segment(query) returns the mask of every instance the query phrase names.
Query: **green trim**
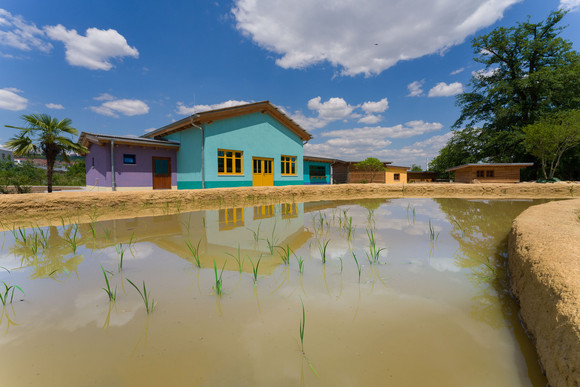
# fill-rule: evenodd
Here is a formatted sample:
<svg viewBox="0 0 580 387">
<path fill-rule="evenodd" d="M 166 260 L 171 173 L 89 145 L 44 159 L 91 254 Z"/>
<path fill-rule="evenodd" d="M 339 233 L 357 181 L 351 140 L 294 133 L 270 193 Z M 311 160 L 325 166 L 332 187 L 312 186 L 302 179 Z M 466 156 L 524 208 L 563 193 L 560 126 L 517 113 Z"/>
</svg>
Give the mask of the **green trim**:
<svg viewBox="0 0 580 387">
<path fill-rule="evenodd" d="M 276 181 L 274 182 L 274 186 L 281 186 L 298 185 L 302 185 L 304 184 L 303 180 L 296 179 L 298 180 L 292 180 Z"/>
<path fill-rule="evenodd" d="M 248 187 L 252 186 L 252 181 L 242 181 L 236 180 L 238 181 L 206 181 L 205 183 L 205 187 L 208 188 L 218 188 L 239 187 Z"/>
</svg>

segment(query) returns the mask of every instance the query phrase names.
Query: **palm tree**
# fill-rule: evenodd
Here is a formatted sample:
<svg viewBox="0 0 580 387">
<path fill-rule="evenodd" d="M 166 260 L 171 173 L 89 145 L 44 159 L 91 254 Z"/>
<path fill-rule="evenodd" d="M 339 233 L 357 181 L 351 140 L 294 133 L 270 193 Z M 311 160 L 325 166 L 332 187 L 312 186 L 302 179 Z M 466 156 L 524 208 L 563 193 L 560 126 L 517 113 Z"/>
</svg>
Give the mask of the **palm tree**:
<svg viewBox="0 0 580 387">
<path fill-rule="evenodd" d="M 41 153 L 45 155 L 47 164 L 47 183 L 48 193 L 52 192 L 52 181 L 54 166 L 57 156 L 61 155 L 64 160 L 69 161 L 67 152 L 75 152 L 81 154 L 88 153 L 88 148 L 74 142 L 71 138 L 65 137 L 66 134 L 77 135 L 79 131 L 71 126 L 72 122 L 68 117 L 60 121 L 46 114 L 21 115 L 21 120 L 25 122 L 25 127 L 18 127 L 6 125 L 6 127 L 20 130 L 20 133 L 8 141 L 5 146 L 13 150 L 15 155 L 20 156 L 32 153 Z"/>
</svg>

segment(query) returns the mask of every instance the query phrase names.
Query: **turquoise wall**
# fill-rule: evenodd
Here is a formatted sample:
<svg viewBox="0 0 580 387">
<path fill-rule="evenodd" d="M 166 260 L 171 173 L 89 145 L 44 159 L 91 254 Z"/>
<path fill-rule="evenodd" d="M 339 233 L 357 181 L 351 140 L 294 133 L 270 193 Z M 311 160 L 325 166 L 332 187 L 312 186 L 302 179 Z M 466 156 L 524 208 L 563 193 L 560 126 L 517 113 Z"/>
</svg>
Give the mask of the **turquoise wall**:
<svg viewBox="0 0 580 387">
<path fill-rule="evenodd" d="M 319 162 L 311 161 L 304 161 L 303 178 L 304 184 L 329 184 L 331 183 L 330 163 Z M 324 179 L 316 178 L 311 179 L 310 174 L 310 165 L 325 167 L 325 173 L 326 177 Z"/>
<path fill-rule="evenodd" d="M 274 174 L 274 185 L 296 185 L 303 184 L 304 178 L 300 173 L 303 169 L 303 147 L 301 138 L 270 115 L 259 113 L 250 114 L 216 121 L 210 124 L 204 124 L 205 143 L 204 148 L 205 176 L 206 188 L 252 186 L 252 157 L 274 158 L 273 166 Z M 181 145 L 177 157 L 177 189 L 192 189 L 201 188 L 201 164 L 200 157 L 201 139 L 199 129 L 192 128 L 166 136 L 166 138 L 179 141 Z M 243 151 L 243 175 L 218 175 L 217 170 L 217 149 Z M 296 156 L 296 168 L 297 174 L 293 176 L 281 176 L 281 155 Z"/>
<path fill-rule="evenodd" d="M 179 141 L 181 145 L 177 155 L 177 189 L 201 189 L 201 134 L 199 129 L 192 128 L 165 136 L 168 139 Z"/>
</svg>

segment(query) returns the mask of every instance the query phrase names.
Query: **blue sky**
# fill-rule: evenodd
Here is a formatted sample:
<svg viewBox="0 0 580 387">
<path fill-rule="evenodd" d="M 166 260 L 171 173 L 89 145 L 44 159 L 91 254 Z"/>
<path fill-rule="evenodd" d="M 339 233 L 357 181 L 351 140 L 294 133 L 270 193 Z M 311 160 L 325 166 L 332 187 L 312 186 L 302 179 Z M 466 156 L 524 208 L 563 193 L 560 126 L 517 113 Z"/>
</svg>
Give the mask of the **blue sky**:
<svg viewBox="0 0 580 387">
<path fill-rule="evenodd" d="M 580 43 L 580 0 L 344 0 L 340 1 L 294 0 L 177 1 L 165 2 L 147 0 L 101 1 L 56 0 L 48 1 L 0 0 L 0 145 L 17 133 L 3 125 L 20 125 L 21 114 L 47 113 L 58 118 L 69 117 L 78 131 L 137 136 L 198 111 L 254 101 L 269 100 L 282 109 L 315 137 L 305 147 L 305 154 L 359 160 L 372 156 L 399 165 L 426 164 L 450 137 L 450 127 L 460 115 L 453 96 L 467 89 L 472 73 L 483 68 L 474 62 L 471 41 L 474 36 L 488 32 L 498 26 L 512 26 L 530 16 L 532 21 L 544 20 L 551 10 L 563 7 L 571 10 L 563 21 L 568 27 L 562 34 L 577 50 Z"/>
</svg>

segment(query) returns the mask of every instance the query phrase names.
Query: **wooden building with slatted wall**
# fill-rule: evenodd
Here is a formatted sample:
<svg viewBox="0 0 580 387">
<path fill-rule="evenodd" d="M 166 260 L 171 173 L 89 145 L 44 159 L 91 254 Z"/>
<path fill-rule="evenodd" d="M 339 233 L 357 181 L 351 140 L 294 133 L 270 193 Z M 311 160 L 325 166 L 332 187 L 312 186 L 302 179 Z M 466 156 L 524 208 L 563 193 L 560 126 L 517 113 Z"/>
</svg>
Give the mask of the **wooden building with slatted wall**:
<svg viewBox="0 0 580 387">
<path fill-rule="evenodd" d="M 478 163 L 476 164 L 468 164 L 455 167 L 446 170 L 446 172 L 454 172 L 455 177 L 453 181 L 464 183 L 515 183 L 520 182 L 520 170 L 529 166 L 533 166 L 533 163 Z"/>
</svg>

